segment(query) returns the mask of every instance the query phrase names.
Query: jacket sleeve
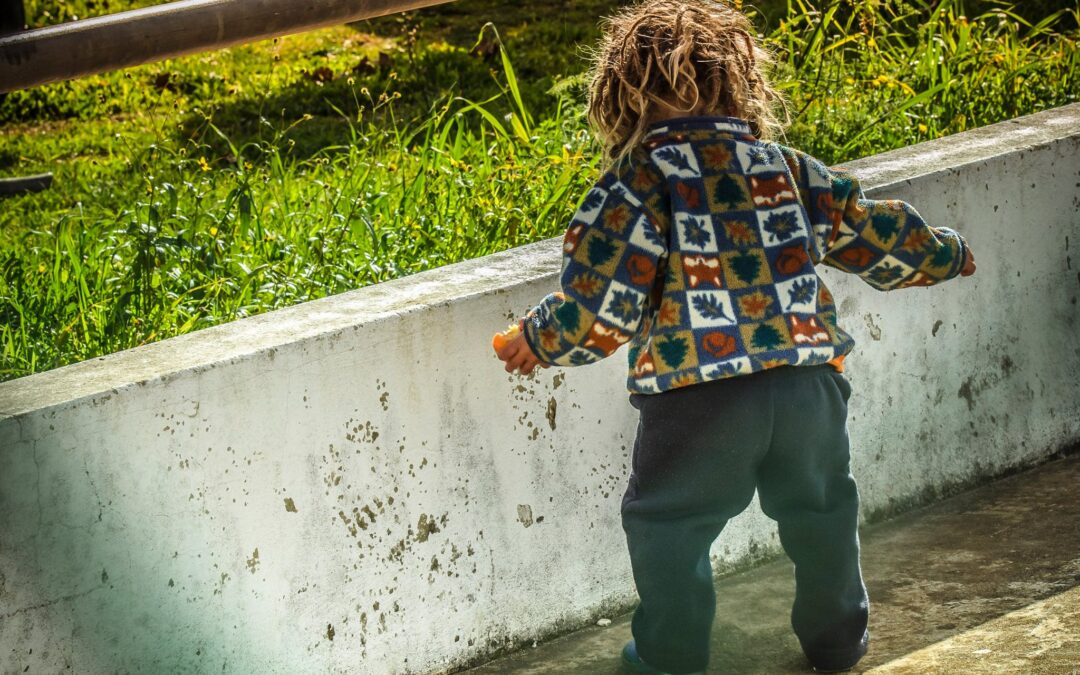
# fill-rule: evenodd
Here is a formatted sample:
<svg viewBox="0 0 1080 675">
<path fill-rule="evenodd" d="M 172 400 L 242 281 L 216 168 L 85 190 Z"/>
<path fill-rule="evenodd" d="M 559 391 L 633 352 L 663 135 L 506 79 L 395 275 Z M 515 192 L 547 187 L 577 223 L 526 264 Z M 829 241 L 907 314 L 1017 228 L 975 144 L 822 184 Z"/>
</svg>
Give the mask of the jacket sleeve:
<svg viewBox="0 0 1080 675">
<path fill-rule="evenodd" d="M 667 252 L 666 234 L 627 183 L 633 184 L 642 179 L 638 172 L 650 170 L 641 166 L 622 182 L 614 173 L 607 173 L 587 194 L 573 217 L 564 238 L 560 291 L 547 296 L 525 316 L 523 327 L 525 337 L 536 356 L 545 363 L 564 366 L 583 365 L 597 361 L 613 353 L 637 332 L 650 313 L 650 299 L 658 271 L 665 263 Z"/>
<path fill-rule="evenodd" d="M 826 168 L 821 162 L 798 151 L 782 148 L 796 183 L 800 197 L 808 213 L 813 233 L 811 247 L 813 260 L 857 275 L 874 288 L 884 291 L 914 286 L 930 286 L 955 277 L 963 268 L 966 244 L 963 238 L 951 228 L 929 226 L 912 206 L 900 200 L 870 200 L 865 198 L 858 179 L 846 170 Z"/>
</svg>

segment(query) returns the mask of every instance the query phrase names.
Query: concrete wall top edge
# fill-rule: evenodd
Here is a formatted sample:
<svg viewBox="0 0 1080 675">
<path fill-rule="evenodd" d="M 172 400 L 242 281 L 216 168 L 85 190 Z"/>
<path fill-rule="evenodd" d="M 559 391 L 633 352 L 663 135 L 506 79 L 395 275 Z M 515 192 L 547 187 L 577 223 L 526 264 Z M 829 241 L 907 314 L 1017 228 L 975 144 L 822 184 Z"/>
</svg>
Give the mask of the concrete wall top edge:
<svg viewBox="0 0 1080 675">
<path fill-rule="evenodd" d="M 495 293 L 559 272 L 559 238 L 555 238 L 480 258 L 448 266 L 237 321 L 122 352 L 0 384 L 0 419 L 16 417 L 31 411 L 54 408 L 141 383 L 166 382 L 196 369 L 255 357 L 276 348 L 391 319 L 430 307 Z M 858 174 L 867 190 L 879 191 L 892 185 L 1008 154 L 1024 151 L 1062 139 L 1080 135 L 1080 104 L 1074 104 L 846 163 L 846 167 Z M 492 316 L 492 330 L 499 329 L 503 318 Z"/>
<path fill-rule="evenodd" d="M 1003 155 L 1033 149 L 1051 142 L 1080 134 L 1080 103 L 1066 106 L 932 140 L 844 163 L 843 166 L 858 174 L 867 190 L 880 190 L 895 184 L 955 169 Z"/>
<path fill-rule="evenodd" d="M 506 251 L 247 318 L 0 384 L 0 420 L 39 410 L 54 408 L 133 385 L 165 382 L 196 369 L 253 357 L 292 344 L 320 337 L 328 338 L 347 329 L 378 323 L 438 305 L 502 291 L 508 287 L 558 272 L 558 241 L 549 240 Z M 501 327 L 500 317 L 492 317 L 493 330 Z"/>
</svg>

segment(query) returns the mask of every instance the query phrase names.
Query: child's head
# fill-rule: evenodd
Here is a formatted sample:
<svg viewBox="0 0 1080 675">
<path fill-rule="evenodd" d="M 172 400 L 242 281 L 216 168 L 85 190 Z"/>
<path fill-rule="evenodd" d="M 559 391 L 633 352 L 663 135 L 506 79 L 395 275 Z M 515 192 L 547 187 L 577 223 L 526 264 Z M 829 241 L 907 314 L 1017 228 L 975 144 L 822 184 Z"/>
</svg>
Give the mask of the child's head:
<svg viewBox="0 0 1080 675">
<path fill-rule="evenodd" d="M 746 119 L 757 136 L 768 139 L 780 126 L 773 109 L 783 101 L 764 76 L 763 68 L 770 63 L 770 57 L 756 42 L 749 18 L 724 2 L 709 0 L 644 0 L 607 19 L 603 38 L 596 54 L 589 96 L 589 118 L 603 140 L 611 160 L 621 158 L 640 142 L 652 122 L 677 115 L 724 115 Z"/>
</svg>

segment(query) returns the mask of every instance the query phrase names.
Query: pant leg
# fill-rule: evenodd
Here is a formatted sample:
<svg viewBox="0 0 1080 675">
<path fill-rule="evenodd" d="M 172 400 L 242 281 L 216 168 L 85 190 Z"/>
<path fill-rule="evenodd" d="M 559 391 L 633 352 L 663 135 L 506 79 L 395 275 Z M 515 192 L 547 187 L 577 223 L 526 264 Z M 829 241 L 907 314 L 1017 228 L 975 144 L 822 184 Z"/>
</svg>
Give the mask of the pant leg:
<svg viewBox="0 0 1080 675">
<path fill-rule="evenodd" d="M 773 442 L 759 469 L 758 493 L 763 511 L 778 522 L 781 543 L 795 565 L 796 597 L 792 612 L 792 625 L 810 662 L 818 667 L 833 669 L 852 665 L 866 652 L 868 601 L 860 570 L 858 531 L 858 492 L 849 468 L 849 447 L 846 427 L 847 401 L 851 388 L 841 374 L 827 369 L 798 368 L 777 385 Z"/>
<path fill-rule="evenodd" d="M 766 403 L 768 389 L 756 375 L 696 385 L 660 394 L 632 398 L 640 414 L 631 478 L 623 501 L 622 514 L 636 586 L 641 600 L 633 618 L 632 628 L 639 654 L 650 666 L 676 673 L 704 670 L 708 661 L 709 636 L 715 610 L 715 598 L 709 548 L 729 518 L 744 510 L 754 495 L 757 463 L 767 449 L 771 419 Z"/>
</svg>

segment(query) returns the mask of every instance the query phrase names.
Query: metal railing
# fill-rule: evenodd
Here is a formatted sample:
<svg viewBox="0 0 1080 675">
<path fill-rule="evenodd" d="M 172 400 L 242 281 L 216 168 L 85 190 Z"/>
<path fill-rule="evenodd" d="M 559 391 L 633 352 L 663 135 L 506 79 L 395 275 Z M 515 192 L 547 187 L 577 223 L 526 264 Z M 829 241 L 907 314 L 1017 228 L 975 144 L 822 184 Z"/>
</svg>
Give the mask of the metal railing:
<svg viewBox="0 0 1080 675">
<path fill-rule="evenodd" d="M 159 5 L 0 36 L 0 93 L 12 91 L 208 50 L 445 3 L 453 0 L 183 0 Z"/>
</svg>

